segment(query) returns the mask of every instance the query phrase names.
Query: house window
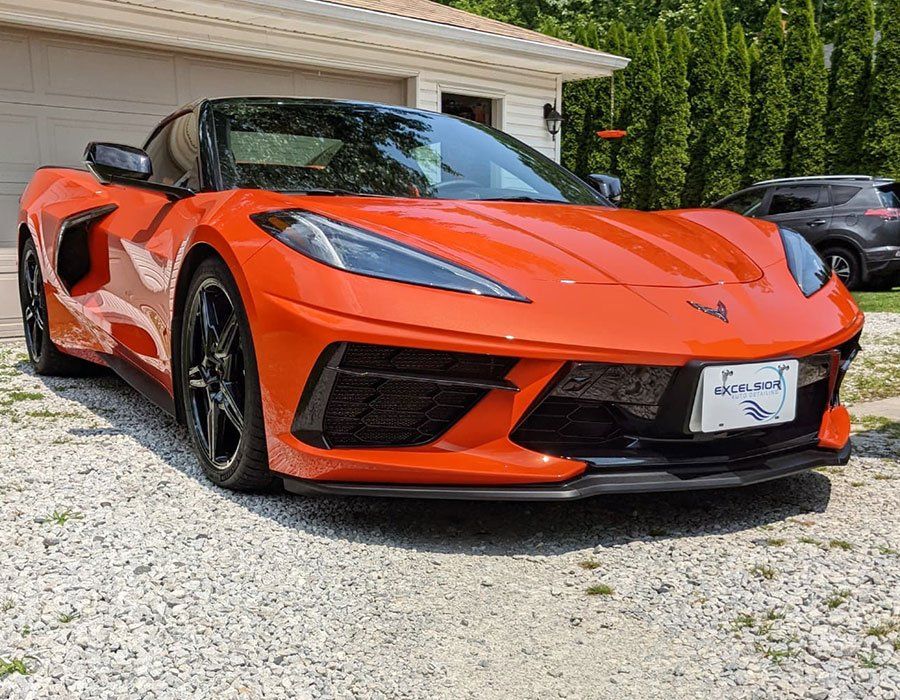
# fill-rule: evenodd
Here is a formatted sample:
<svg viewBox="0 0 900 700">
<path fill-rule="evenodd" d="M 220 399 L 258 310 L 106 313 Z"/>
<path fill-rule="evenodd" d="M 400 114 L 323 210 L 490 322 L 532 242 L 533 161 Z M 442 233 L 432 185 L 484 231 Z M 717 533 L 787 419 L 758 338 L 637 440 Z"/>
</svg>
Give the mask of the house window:
<svg viewBox="0 0 900 700">
<path fill-rule="evenodd" d="M 451 115 L 467 119 L 490 126 L 494 126 L 494 100 L 490 98 L 478 97 L 449 93 L 441 93 L 441 112 Z"/>
</svg>

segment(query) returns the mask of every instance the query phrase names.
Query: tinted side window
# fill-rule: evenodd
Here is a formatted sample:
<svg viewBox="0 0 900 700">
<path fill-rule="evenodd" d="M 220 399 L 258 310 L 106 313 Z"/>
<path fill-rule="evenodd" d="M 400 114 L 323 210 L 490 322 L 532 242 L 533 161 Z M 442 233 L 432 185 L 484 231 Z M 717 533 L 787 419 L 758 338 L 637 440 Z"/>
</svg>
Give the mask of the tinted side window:
<svg viewBox="0 0 900 700">
<path fill-rule="evenodd" d="M 834 185 L 831 187 L 833 204 L 836 206 L 842 205 L 850 201 L 862 188 L 851 186 L 836 186 Z"/>
<path fill-rule="evenodd" d="M 177 185 L 199 190 L 198 166 L 199 146 L 196 115 L 190 112 L 172 121 L 153 137 L 145 149 L 150 157 L 153 171 L 150 181 L 170 185 Z"/>
<path fill-rule="evenodd" d="M 900 184 L 895 183 L 878 189 L 878 193 L 882 206 L 889 208 L 900 208 Z"/>
<path fill-rule="evenodd" d="M 799 186 L 780 186 L 774 191 L 768 214 L 773 215 L 801 211 L 828 206 L 827 188 L 820 186 L 801 185 Z"/>
<path fill-rule="evenodd" d="M 759 213 L 760 208 L 766 192 L 765 188 L 758 188 L 738 195 L 721 204 L 721 208 L 736 212 L 745 216 L 753 216 Z"/>
</svg>

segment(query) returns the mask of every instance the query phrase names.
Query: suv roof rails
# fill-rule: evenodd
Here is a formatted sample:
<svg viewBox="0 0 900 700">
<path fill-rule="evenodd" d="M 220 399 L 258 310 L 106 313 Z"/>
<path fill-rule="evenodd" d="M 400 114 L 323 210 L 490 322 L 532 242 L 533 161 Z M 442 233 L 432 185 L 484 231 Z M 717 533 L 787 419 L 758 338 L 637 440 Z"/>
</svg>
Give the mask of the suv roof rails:
<svg viewBox="0 0 900 700">
<path fill-rule="evenodd" d="M 754 185 L 770 184 L 784 182 L 807 181 L 817 181 L 824 180 L 831 181 L 852 180 L 869 181 L 880 180 L 883 178 L 876 178 L 872 176 L 864 175 L 825 175 L 821 176 L 805 176 L 778 178 L 756 182 Z"/>
<path fill-rule="evenodd" d="M 875 177 L 871 175 L 804 175 L 800 177 L 777 177 L 771 180 L 761 180 L 752 184 L 755 185 L 770 185 L 777 182 L 803 182 L 819 180 L 837 181 L 846 180 L 861 180 L 867 182 L 880 182 L 889 178 Z"/>
</svg>

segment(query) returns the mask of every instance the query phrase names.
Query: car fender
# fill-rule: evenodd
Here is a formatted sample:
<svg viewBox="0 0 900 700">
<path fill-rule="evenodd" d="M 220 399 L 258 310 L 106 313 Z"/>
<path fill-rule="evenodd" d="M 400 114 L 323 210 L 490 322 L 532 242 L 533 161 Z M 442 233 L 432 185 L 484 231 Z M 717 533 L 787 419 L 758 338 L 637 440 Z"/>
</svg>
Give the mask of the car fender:
<svg viewBox="0 0 900 700">
<path fill-rule="evenodd" d="M 245 266 L 248 260 L 273 240 L 252 223 L 247 210 L 254 211 L 245 204 L 246 197 L 237 196 L 234 191 L 218 193 L 197 195 L 209 199 L 205 204 L 206 211 L 196 226 L 186 234 L 175 256 L 172 275 L 172 295 L 177 295 L 182 288 L 186 289 L 189 279 L 186 275 L 193 272 L 195 261 L 210 253 L 215 254 L 224 261 L 238 286 L 248 315 L 254 308 L 253 294 L 245 273 Z M 173 298 L 172 308 L 176 310 L 179 299 Z"/>
<path fill-rule="evenodd" d="M 85 183 L 85 172 L 66 168 L 46 167 L 38 170 L 20 198 L 19 225 L 24 224 L 35 243 L 40 257 L 45 280 L 56 288 L 60 287 L 54 264 L 59 228 L 64 221 L 87 211 L 113 205 L 113 201 L 103 189 Z"/>
</svg>

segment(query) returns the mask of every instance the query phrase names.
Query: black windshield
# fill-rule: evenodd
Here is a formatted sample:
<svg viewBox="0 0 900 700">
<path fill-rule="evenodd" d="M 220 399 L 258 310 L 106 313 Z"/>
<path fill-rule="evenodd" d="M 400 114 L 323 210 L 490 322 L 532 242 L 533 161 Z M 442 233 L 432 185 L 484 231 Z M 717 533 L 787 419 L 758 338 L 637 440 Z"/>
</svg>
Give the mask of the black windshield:
<svg viewBox="0 0 900 700">
<path fill-rule="evenodd" d="M 212 111 L 220 173 L 224 188 L 259 188 L 285 192 L 348 193 L 402 197 L 561 202 L 579 204 L 606 204 L 590 187 L 551 160 L 508 135 L 476 123 L 440 114 L 377 105 L 329 101 L 243 98 L 212 102 Z"/>
</svg>

